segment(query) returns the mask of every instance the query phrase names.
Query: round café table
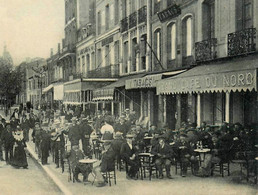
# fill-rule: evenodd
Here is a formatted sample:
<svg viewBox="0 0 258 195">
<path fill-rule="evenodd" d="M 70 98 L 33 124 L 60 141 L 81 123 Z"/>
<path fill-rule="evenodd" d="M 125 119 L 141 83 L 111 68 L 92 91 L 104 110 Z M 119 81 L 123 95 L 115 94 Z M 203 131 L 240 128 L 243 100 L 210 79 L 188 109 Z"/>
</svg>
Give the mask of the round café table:
<svg viewBox="0 0 258 195">
<path fill-rule="evenodd" d="M 97 159 L 82 159 L 78 161 L 80 162 L 78 163 L 85 164 L 92 164 L 92 165 L 98 161 Z M 94 179 L 92 183 L 93 186 L 95 179 L 95 175 L 92 171 L 91 173 Z"/>
<path fill-rule="evenodd" d="M 199 159 L 200 167 L 203 161 L 204 163 L 205 155 L 211 151 L 211 149 L 207 148 L 202 148 L 200 149 L 195 149 L 194 151 L 198 153 L 199 155 Z"/>
</svg>

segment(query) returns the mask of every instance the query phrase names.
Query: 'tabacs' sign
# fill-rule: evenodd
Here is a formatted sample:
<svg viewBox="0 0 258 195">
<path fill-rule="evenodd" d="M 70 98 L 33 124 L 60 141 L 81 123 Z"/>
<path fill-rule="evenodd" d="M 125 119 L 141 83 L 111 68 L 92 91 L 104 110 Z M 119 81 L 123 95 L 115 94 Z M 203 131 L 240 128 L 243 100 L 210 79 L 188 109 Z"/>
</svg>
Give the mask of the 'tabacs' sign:
<svg viewBox="0 0 258 195">
<path fill-rule="evenodd" d="M 177 5 L 175 4 L 166 9 L 161 12 L 157 13 L 160 21 L 163 22 L 164 22 L 169 19 L 174 18 L 180 15 L 181 13 L 181 8 Z"/>
</svg>

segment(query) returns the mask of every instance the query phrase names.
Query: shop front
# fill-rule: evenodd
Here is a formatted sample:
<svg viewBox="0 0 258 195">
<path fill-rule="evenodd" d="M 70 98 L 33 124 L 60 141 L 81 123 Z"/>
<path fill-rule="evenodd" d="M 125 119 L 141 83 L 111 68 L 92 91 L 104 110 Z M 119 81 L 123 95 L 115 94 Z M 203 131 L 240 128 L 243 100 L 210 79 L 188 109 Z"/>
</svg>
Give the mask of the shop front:
<svg viewBox="0 0 258 195">
<path fill-rule="evenodd" d="M 204 121 L 210 124 L 218 125 L 225 121 L 230 123 L 234 123 L 238 122 L 244 125 L 254 123 L 257 121 L 257 73 L 258 64 L 254 58 L 246 58 L 244 59 L 236 59 L 229 62 L 222 62 L 215 64 L 206 65 L 194 67 L 186 72 L 174 77 L 158 81 L 157 86 L 157 94 L 166 96 L 168 98 L 175 98 L 176 104 L 173 109 L 174 109 L 175 116 L 168 116 L 173 113 L 166 113 L 167 119 L 174 118 L 174 127 L 179 128 L 182 122 L 186 122 L 197 123 L 198 127 Z"/>
</svg>

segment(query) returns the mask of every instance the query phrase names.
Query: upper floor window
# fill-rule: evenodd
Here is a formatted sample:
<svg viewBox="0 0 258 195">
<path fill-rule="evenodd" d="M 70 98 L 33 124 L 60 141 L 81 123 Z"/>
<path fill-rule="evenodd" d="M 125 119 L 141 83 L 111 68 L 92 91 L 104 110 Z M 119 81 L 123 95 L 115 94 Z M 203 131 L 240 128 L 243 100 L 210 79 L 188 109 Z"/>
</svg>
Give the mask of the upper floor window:
<svg viewBox="0 0 258 195">
<path fill-rule="evenodd" d="M 236 0 L 236 19 L 237 31 L 247 28 L 249 28 L 253 27 L 253 0 Z"/>
<path fill-rule="evenodd" d="M 119 20 L 119 0 L 115 0 L 114 9 L 114 14 L 115 12 L 114 17 L 115 18 L 114 21 L 115 25 L 118 24 Z"/>
<path fill-rule="evenodd" d="M 128 51 L 129 53 L 128 45 L 128 41 L 126 41 L 125 43 L 124 41 L 123 50 L 123 73 L 128 73 Z"/>
<path fill-rule="evenodd" d="M 161 0 L 154 0 L 154 14 L 155 14 L 161 11 Z"/>
<path fill-rule="evenodd" d="M 158 60 L 161 60 L 161 44 L 162 46 L 161 41 L 161 29 L 157 29 L 156 31 L 155 29 L 154 36 L 154 52 L 156 53 L 157 59 L 155 57 L 154 60 L 155 65 L 159 63 Z"/>
<path fill-rule="evenodd" d="M 115 65 L 119 64 L 120 50 L 119 45 L 119 41 L 116 41 L 114 45 L 114 63 Z"/>
<path fill-rule="evenodd" d="M 101 26 L 102 28 L 101 19 L 101 12 L 99 11 L 97 15 L 97 20 L 98 24 L 97 25 L 98 29 L 97 27 L 98 31 L 98 34 L 101 34 Z"/>
<path fill-rule="evenodd" d="M 192 56 L 193 37 L 192 25 L 193 21 L 192 17 L 190 16 L 188 17 L 186 17 L 182 22 L 182 43 L 182 53 L 184 57 Z"/>
<path fill-rule="evenodd" d="M 110 65 L 110 49 L 109 45 L 106 45 L 105 48 L 105 65 L 108 66 Z"/>
<path fill-rule="evenodd" d="M 106 30 L 110 29 L 109 28 L 110 18 L 110 10 L 109 5 L 110 4 L 106 5 L 105 12 L 105 16 L 106 14 L 105 18 L 105 22 Z"/>
<path fill-rule="evenodd" d="M 82 56 L 82 74 L 85 75 L 85 70 L 86 72 L 85 67 L 85 56 Z"/>
<path fill-rule="evenodd" d="M 215 37 L 215 4 L 214 0 L 207 0 L 203 2 L 202 17 L 202 24 L 203 24 L 202 28 L 203 40 L 207 40 Z"/>
<path fill-rule="evenodd" d="M 177 46 L 176 39 L 176 24 L 174 23 L 172 23 L 168 25 L 167 32 L 168 36 L 167 49 L 168 60 L 174 60 L 176 57 L 176 44 Z"/>
</svg>

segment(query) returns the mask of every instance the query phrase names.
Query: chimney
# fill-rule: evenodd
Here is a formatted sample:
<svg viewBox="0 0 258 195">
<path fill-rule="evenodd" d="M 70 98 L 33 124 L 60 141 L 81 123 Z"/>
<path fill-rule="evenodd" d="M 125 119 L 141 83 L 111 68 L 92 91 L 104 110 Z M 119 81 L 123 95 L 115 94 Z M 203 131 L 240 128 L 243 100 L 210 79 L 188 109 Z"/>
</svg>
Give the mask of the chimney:
<svg viewBox="0 0 258 195">
<path fill-rule="evenodd" d="M 60 54 L 60 51 L 61 47 L 60 49 L 61 45 L 62 44 L 58 43 L 58 54 Z"/>
<path fill-rule="evenodd" d="M 53 48 L 51 48 L 50 53 L 50 57 L 54 56 L 53 55 Z"/>
</svg>

